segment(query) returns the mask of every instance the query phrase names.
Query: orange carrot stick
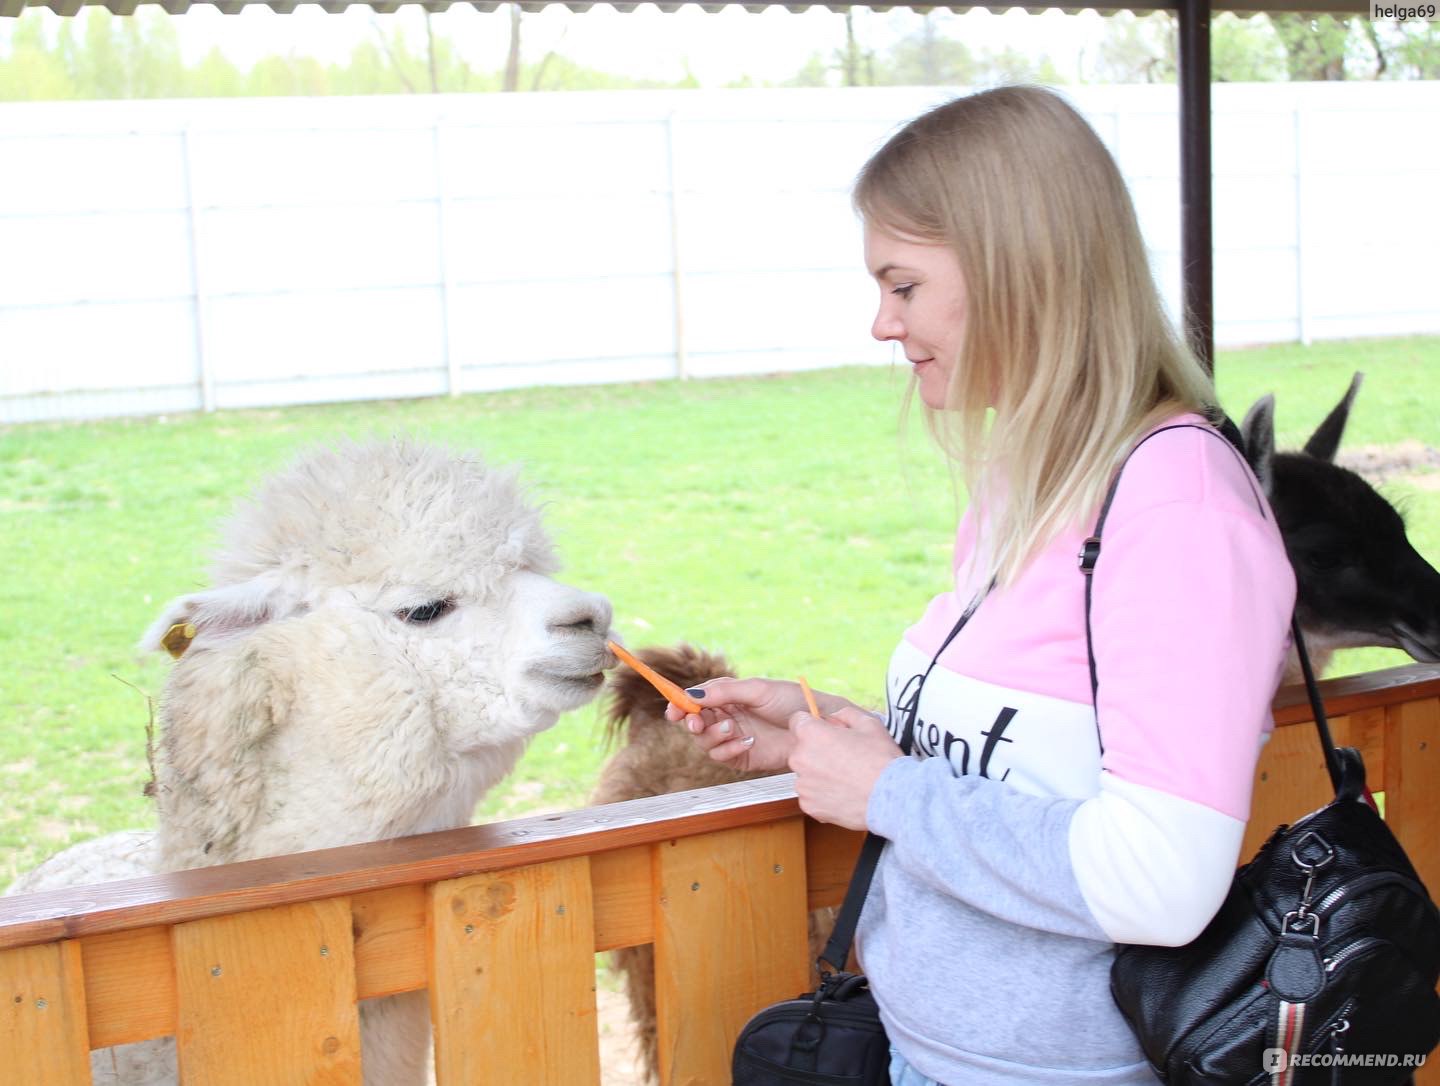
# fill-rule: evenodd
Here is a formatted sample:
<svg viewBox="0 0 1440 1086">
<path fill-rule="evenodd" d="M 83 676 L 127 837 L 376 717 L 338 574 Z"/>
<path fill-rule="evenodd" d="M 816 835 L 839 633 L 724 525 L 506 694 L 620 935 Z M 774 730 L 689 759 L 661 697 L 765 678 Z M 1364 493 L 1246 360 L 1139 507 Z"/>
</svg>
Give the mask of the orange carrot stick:
<svg viewBox="0 0 1440 1086">
<path fill-rule="evenodd" d="M 615 642 L 607 641 L 608 646 L 613 653 L 636 671 L 644 678 L 674 706 L 688 714 L 699 714 L 703 707 L 675 683 L 662 676 Z"/>
<path fill-rule="evenodd" d="M 807 707 L 811 715 L 817 717 L 821 716 L 813 693 L 804 676 L 799 676 L 799 684 L 804 695 Z"/>
</svg>

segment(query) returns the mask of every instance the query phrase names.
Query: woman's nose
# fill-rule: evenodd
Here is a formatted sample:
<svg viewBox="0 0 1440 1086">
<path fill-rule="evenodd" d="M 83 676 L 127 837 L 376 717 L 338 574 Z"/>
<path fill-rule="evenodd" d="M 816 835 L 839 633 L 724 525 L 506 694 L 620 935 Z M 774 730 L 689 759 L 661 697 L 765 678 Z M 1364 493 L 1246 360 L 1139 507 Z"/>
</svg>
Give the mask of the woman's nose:
<svg viewBox="0 0 1440 1086">
<path fill-rule="evenodd" d="M 872 325 L 872 336 L 880 342 L 903 339 L 904 330 L 903 324 L 899 318 L 882 305 L 878 312 Z"/>
</svg>

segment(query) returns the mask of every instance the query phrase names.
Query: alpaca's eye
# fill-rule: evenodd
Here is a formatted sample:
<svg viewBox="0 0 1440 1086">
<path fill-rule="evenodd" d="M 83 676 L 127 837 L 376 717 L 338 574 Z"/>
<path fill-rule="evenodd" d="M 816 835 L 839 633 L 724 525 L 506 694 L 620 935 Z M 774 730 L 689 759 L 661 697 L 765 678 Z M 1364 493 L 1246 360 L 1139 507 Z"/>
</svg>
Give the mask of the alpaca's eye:
<svg viewBox="0 0 1440 1086">
<path fill-rule="evenodd" d="M 396 613 L 399 618 L 410 624 L 428 624 L 450 613 L 455 607 L 454 601 L 450 599 L 441 599 L 429 602 L 410 609 L 402 610 Z"/>
<path fill-rule="evenodd" d="M 1305 565 L 1311 570 L 1318 573 L 1327 573 L 1332 572 L 1349 563 L 1349 554 L 1342 548 L 1324 548 L 1309 551 L 1305 553 L 1304 558 Z"/>
</svg>

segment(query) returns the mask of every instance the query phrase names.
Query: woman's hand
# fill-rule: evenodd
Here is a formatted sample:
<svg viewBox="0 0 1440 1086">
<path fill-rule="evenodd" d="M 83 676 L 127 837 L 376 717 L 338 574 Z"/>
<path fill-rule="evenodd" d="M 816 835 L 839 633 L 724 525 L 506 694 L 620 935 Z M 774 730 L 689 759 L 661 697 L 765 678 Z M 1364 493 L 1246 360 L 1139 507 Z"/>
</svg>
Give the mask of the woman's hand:
<svg viewBox="0 0 1440 1086">
<path fill-rule="evenodd" d="M 788 717 L 805 703 L 798 684 L 766 679 L 736 679 L 727 677 L 712 680 L 688 691 L 705 705 L 700 714 L 686 715 L 672 705 L 665 710 L 668 719 L 679 721 L 695 736 L 696 743 L 714 759 L 740 772 L 784 770 L 794 741 L 788 731 Z"/>
<path fill-rule="evenodd" d="M 706 706 L 700 714 L 685 715 L 673 706 L 667 707 L 666 718 L 683 723 L 710 757 L 741 772 L 785 770 L 795 741 L 789 730 L 790 717 L 805 708 L 805 700 L 798 683 L 781 680 L 718 678 L 689 691 Z M 826 714 L 854 706 L 845 698 L 816 691 L 817 703 Z"/>
<path fill-rule="evenodd" d="M 894 759 L 904 755 L 882 722 L 873 715 L 851 705 L 820 720 L 803 711 L 795 714 L 790 721 L 789 734 L 794 742 L 788 766 L 796 773 L 796 790 L 802 811 L 816 819 L 855 830 L 867 829 L 866 815 L 869 798 L 881 773 Z"/>
</svg>

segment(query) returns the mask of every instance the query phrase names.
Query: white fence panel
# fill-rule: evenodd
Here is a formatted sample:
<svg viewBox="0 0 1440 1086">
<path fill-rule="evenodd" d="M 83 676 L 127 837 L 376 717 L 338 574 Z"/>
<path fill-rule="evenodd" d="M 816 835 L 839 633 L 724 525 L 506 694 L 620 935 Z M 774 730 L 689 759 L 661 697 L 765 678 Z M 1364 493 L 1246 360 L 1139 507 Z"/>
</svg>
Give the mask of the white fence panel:
<svg viewBox="0 0 1440 1086">
<path fill-rule="evenodd" d="M 848 187 L 866 156 L 903 120 L 956 92 L 933 88 L 439 96 L 385 98 L 9 104 L 0 106 L 0 422 L 385 397 L 427 396 L 529 385 L 723 375 L 890 361 L 893 351 L 868 339 L 875 287 L 866 280 Z M 1433 201 L 1440 184 L 1440 83 L 1220 85 L 1214 88 L 1216 336 L 1221 345 L 1440 331 L 1440 303 L 1430 262 L 1440 242 Z M 1116 154 L 1133 192 L 1156 276 L 1173 314 L 1180 308 L 1177 92 L 1170 86 L 1073 88 L 1068 92 Z"/>
</svg>

